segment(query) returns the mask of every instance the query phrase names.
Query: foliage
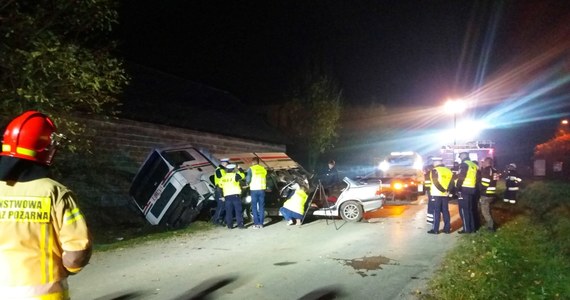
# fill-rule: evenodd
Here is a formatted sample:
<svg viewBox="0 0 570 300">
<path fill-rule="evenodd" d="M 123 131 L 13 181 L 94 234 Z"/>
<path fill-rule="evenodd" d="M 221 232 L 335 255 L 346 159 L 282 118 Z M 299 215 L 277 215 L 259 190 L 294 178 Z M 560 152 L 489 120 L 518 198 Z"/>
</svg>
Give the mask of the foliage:
<svg viewBox="0 0 570 300">
<path fill-rule="evenodd" d="M 519 205 L 531 211 L 533 218 L 545 219 L 549 218 L 551 213 L 556 212 L 556 210 L 570 210 L 570 183 L 565 182 L 547 181 L 536 181 L 522 189 L 520 193 L 520 199 L 518 202 Z"/>
<path fill-rule="evenodd" d="M 430 294 L 425 296 L 426 299 L 563 299 L 570 294 L 570 285 L 567 284 L 570 278 L 570 235 L 566 234 L 570 231 L 570 211 L 567 207 L 569 187 L 566 183 L 550 183 L 534 182 L 527 187 L 529 192 L 521 194 L 521 204 L 527 208 L 528 215 L 522 215 L 500 227 L 496 233 L 482 232 L 463 237 L 454 250 L 447 255 L 445 262 L 439 271 L 429 284 Z M 539 219 L 534 217 L 536 210 L 543 210 L 548 206 L 548 218 Z M 536 201 L 551 203 L 544 206 L 536 206 Z"/>
<path fill-rule="evenodd" d="M 333 145 L 334 140 L 337 135 L 338 126 L 338 122 L 341 112 L 342 92 L 333 81 L 325 76 L 320 76 L 313 80 L 310 80 L 295 93 L 291 100 L 286 105 L 286 110 L 290 121 L 294 141 L 306 149 L 308 156 L 308 164 L 311 169 L 314 169 L 318 156 Z"/>
<path fill-rule="evenodd" d="M 550 157 L 554 159 L 563 160 L 568 160 L 570 157 L 570 131 L 567 124 L 560 124 L 555 135 L 555 137 L 544 143 L 540 144 L 535 147 L 535 156 L 540 157 Z"/>
<path fill-rule="evenodd" d="M 86 129 L 82 124 L 69 117 L 74 113 L 94 113 L 100 115 L 113 115 L 116 111 L 118 102 L 117 97 L 128 80 L 121 62 L 110 54 L 116 45 L 108 41 L 112 25 L 117 24 L 116 0 L 80 0 L 76 1 L 56 0 L 0 0 L 0 36 L 2 40 L 0 47 L 0 113 L 4 124 L 23 111 L 32 109 L 41 111 L 53 118 L 60 131 L 73 140 L 67 147 L 71 150 L 88 149 L 88 141 L 82 138 Z"/>
</svg>

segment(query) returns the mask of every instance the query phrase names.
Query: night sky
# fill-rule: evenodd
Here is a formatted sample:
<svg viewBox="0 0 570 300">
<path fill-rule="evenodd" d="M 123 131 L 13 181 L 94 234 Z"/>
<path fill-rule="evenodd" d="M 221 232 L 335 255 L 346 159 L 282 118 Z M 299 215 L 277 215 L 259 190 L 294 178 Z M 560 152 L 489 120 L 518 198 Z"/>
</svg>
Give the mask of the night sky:
<svg viewBox="0 0 570 300">
<path fill-rule="evenodd" d="M 263 103 L 279 101 L 295 81 L 316 66 L 324 70 L 338 81 L 348 102 L 357 103 L 379 102 L 384 103 L 427 101 L 431 97 L 440 97 L 438 90 L 453 89 L 455 75 L 470 14 L 481 9 L 466 1 L 357 1 L 127 1 L 121 12 L 121 29 L 124 35 L 123 52 L 128 59 L 228 91 L 249 103 Z"/>
<path fill-rule="evenodd" d="M 381 1 L 363 0 L 341 1 L 164 1 L 130 0 L 122 2 L 118 34 L 121 41 L 120 54 L 130 61 L 230 92 L 247 104 L 264 104 L 280 102 L 295 83 L 310 70 L 319 69 L 335 78 L 342 89 L 346 104 L 363 104 L 376 103 L 388 105 L 440 106 L 446 98 L 469 95 L 479 100 L 480 114 L 493 115 L 493 110 L 501 111 L 502 115 L 495 113 L 496 120 L 502 120 L 504 128 L 543 127 L 551 130 L 557 119 L 569 111 L 569 86 L 564 80 L 570 72 L 570 1 L 543 0 L 479 1 L 445 0 L 417 0 Z M 535 91 L 556 82 L 556 87 L 535 96 Z M 528 144 L 547 139 L 541 131 Z"/>
</svg>

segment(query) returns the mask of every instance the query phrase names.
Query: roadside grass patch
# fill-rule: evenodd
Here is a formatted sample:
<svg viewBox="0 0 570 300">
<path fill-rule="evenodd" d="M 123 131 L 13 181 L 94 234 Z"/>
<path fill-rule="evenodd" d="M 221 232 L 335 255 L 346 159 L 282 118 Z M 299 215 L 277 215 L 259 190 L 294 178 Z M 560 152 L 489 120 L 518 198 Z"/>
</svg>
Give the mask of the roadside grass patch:
<svg viewBox="0 0 570 300">
<path fill-rule="evenodd" d="M 516 204 L 526 212 L 510 219 L 494 233 L 482 230 L 475 234 L 462 236 L 456 247 L 447 256 L 439 270 L 428 284 L 429 294 L 422 295 L 421 299 L 568 299 L 570 292 L 570 214 L 568 208 L 570 185 L 565 183 L 549 183 L 537 182 L 531 184 L 526 192 L 521 194 L 521 205 Z M 550 203 L 536 203 L 536 201 L 548 202 Z"/>
<path fill-rule="evenodd" d="M 114 237 L 115 233 L 107 232 L 99 232 L 99 239 L 95 234 L 95 239 L 94 250 L 100 252 L 135 246 L 148 242 L 168 239 L 178 237 L 186 237 L 211 230 L 216 227 L 208 221 L 195 221 L 188 225 L 187 227 L 175 230 L 165 228 L 161 226 L 152 226 L 150 225 L 131 231 L 120 230 L 121 235 Z"/>
</svg>

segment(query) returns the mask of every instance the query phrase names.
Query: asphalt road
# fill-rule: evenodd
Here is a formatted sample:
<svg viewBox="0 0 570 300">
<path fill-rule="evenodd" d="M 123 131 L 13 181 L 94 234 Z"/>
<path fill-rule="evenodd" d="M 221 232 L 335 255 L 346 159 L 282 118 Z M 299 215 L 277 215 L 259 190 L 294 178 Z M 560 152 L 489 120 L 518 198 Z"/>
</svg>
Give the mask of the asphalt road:
<svg viewBox="0 0 570 300">
<path fill-rule="evenodd" d="M 90 264 L 81 273 L 70 278 L 71 293 L 72 299 L 307 299 L 317 299 L 324 294 L 326 299 L 416 299 L 416 294 L 424 289 L 426 281 L 438 266 L 446 252 L 453 246 L 459 235 L 455 232 L 451 234 L 428 235 L 425 220 L 425 204 L 420 201 L 412 205 L 387 205 L 381 210 L 366 215 L 367 220 L 357 223 L 346 223 L 339 219 L 316 219 L 300 226 L 288 226 L 282 221 L 271 224 L 262 229 L 230 230 L 221 228 L 191 236 L 173 238 L 166 241 L 156 241 L 129 248 L 94 254 Z M 452 221 L 457 219 L 456 207 L 452 204 Z M 457 231 L 459 225 L 455 221 L 453 229 Z"/>
</svg>

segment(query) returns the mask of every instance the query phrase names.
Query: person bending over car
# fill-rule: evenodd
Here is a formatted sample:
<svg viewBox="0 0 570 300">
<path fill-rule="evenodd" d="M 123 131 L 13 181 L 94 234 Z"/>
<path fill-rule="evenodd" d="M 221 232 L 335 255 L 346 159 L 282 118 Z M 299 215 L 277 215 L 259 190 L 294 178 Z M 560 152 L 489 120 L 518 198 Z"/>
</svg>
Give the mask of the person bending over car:
<svg viewBox="0 0 570 300">
<path fill-rule="evenodd" d="M 305 204 L 308 197 L 307 193 L 304 188 L 297 183 L 296 183 L 291 187 L 294 191 L 293 195 L 287 200 L 279 210 L 281 214 L 287 222 L 287 225 L 291 225 L 295 224 L 294 218 L 297 225 L 301 225 L 303 220 L 303 216 L 305 211 Z"/>
</svg>

